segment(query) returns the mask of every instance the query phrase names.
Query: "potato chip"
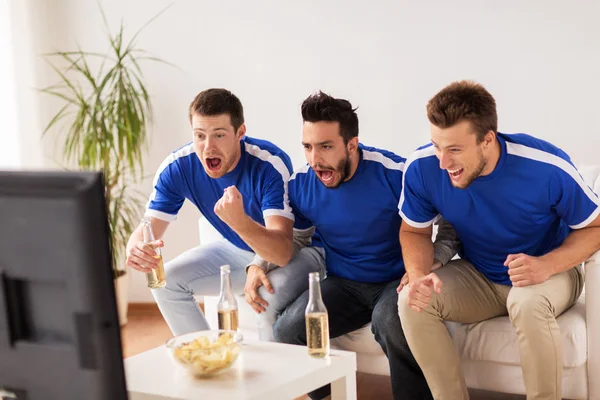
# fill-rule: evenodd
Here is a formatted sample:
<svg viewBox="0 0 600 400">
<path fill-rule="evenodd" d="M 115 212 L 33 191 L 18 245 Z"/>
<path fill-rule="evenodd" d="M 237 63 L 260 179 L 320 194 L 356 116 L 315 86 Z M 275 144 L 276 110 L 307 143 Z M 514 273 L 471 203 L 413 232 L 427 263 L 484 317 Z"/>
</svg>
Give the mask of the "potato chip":
<svg viewBox="0 0 600 400">
<path fill-rule="evenodd" d="M 222 333 L 212 344 L 208 337 L 204 336 L 200 336 L 196 338 L 191 342 L 185 343 L 173 350 L 173 355 L 177 361 L 189 368 L 193 375 L 199 377 L 213 374 L 227 368 L 236 360 L 240 350 L 239 345 L 235 343 L 233 335 L 229 333 Z"/>
</svg>

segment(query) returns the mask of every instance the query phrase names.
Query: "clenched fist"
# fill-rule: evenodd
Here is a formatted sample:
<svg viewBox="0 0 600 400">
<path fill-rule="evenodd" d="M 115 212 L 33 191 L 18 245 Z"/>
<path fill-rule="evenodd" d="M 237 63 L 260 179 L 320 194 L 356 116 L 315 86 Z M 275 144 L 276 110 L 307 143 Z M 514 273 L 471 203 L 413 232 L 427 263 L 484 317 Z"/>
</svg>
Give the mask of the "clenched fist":
<svg viewBox="0 0 600 400">
<path fill-rule="evenodd" d="M 540 258 L 520 253 L 521 254 L 512 254 L 508 255 L 504 265 L 509 268 L 508 273 L 513 286 L 520 287 L 542 283 L 549 279 L 552 274 L 551 266 L 543 262 Z"/>
<path fill-rule="evenodd" d="M 230 186 L 225 189 L 222 197 L 217 202 L 214 207 L 214 211 L 217 216 L 230 227 L 232 227 L 242 223 L 247 216 L 244 210 L 243 199 L 241 194 L 235 186 Z"/>
</svg>

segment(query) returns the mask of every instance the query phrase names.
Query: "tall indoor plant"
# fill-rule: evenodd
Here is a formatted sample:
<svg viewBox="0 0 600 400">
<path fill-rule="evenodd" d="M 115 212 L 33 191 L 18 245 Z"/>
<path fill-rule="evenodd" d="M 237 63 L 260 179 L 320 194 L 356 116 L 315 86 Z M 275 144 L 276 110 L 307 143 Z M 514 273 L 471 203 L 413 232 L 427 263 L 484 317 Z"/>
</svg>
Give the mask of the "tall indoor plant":
<svg viewBox="0 0 600 400">
<path fill-rule="evenodd" d="M 127 303 L 127 283 L 124 265 L 124 252 L 127 240 L 139 222 L 143 199 L 134 186 L 143 176 L 142 158 L 147 149 L 147 128 L 152 118 L 152 109 L 149 95 L 139 62 L 143 60 L 160 60 L 148 56 L 146 52 L 136 47 L 136 38 L 147 25 L 167 9 L 162 10 L 126 42 L 122 22 L 116 34 L 111 35 L 105 14 L 99 7 L 108 33 L 110 49 L 106 55 L 82 50 L 53 52 L 44 56 L 60 79 L 60 83 L 43 88 L 42 92 L 59 98 L 63 105 L 47 124 L 44 133 L 53 132 L 61 142 L 64 160 L 82 170 L 102 170 L 105 178 L 105 191 L 108 213 L 114 277 L 119 305 L 119 312 L 122 324 L 126 323 Z M 61 129 L 51 129 L 60 125 Z"/>
</svg>

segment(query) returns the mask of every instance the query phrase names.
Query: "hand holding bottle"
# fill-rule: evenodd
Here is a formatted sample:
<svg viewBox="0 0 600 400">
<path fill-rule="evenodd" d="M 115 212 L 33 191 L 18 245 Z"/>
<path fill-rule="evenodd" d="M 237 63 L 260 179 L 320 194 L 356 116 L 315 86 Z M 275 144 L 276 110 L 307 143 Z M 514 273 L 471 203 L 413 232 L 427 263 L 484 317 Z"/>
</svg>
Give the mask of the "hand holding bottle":
<svg viewBox="0 0 600 400">
<path fill-rule="evenodd" d="M 138 242 L 133 246 L 127 250 L 127 255 L 126 266 L 144 273 L 150 272 L 150 270 L 158 267 L 159 261 L 156 257 L 157 253 L 157 249 L 162 248 L 165 243 L 161 240 L 155 240 L 148 243 L 142 241 Z"/>
</svg>

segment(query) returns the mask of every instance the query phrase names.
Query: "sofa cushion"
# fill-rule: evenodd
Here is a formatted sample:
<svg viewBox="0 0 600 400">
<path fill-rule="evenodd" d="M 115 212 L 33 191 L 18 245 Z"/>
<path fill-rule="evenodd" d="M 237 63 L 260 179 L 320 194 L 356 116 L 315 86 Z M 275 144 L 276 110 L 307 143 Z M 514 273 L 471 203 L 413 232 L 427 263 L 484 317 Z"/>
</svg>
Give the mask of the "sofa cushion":
<svg viewBox="0 0 600 400">
<path fill-rule="evenodd" d="M 377 343 L 371 331 L 371 324 L 367 324 L 361 328 L 352 332 L 334 339 L 331 342 L 332 346 L 338 349 L 353 351 L 359 353 L 363 353 L 375 355 L 382 355 L 383 353 L 381 346 Z"/>
<path fill-rule="evenodd" d="M 507 317 L 497 317 L 480 323 L 472 324 L 462 324 L 448 321 L 446 324 L 462 359 L 478 361 L 489 361 L 516 365 L 520 365 L 518 339 L 514 328 Z M 585 298 L 583 294 L 575 305 L 557 318 L 561 333 L 563 353 L 563 366 L 568 367 L 579 367 L 587 362 L 587 348 L 585 310 Z"/>
<path fill-rule="evenodd" d="M 593 189 L 596 194 L 600 193 L 600 166 L 593 165 L 595 166 L 578 166 L 578 170 L 586 183 Z"/>
</svg>

